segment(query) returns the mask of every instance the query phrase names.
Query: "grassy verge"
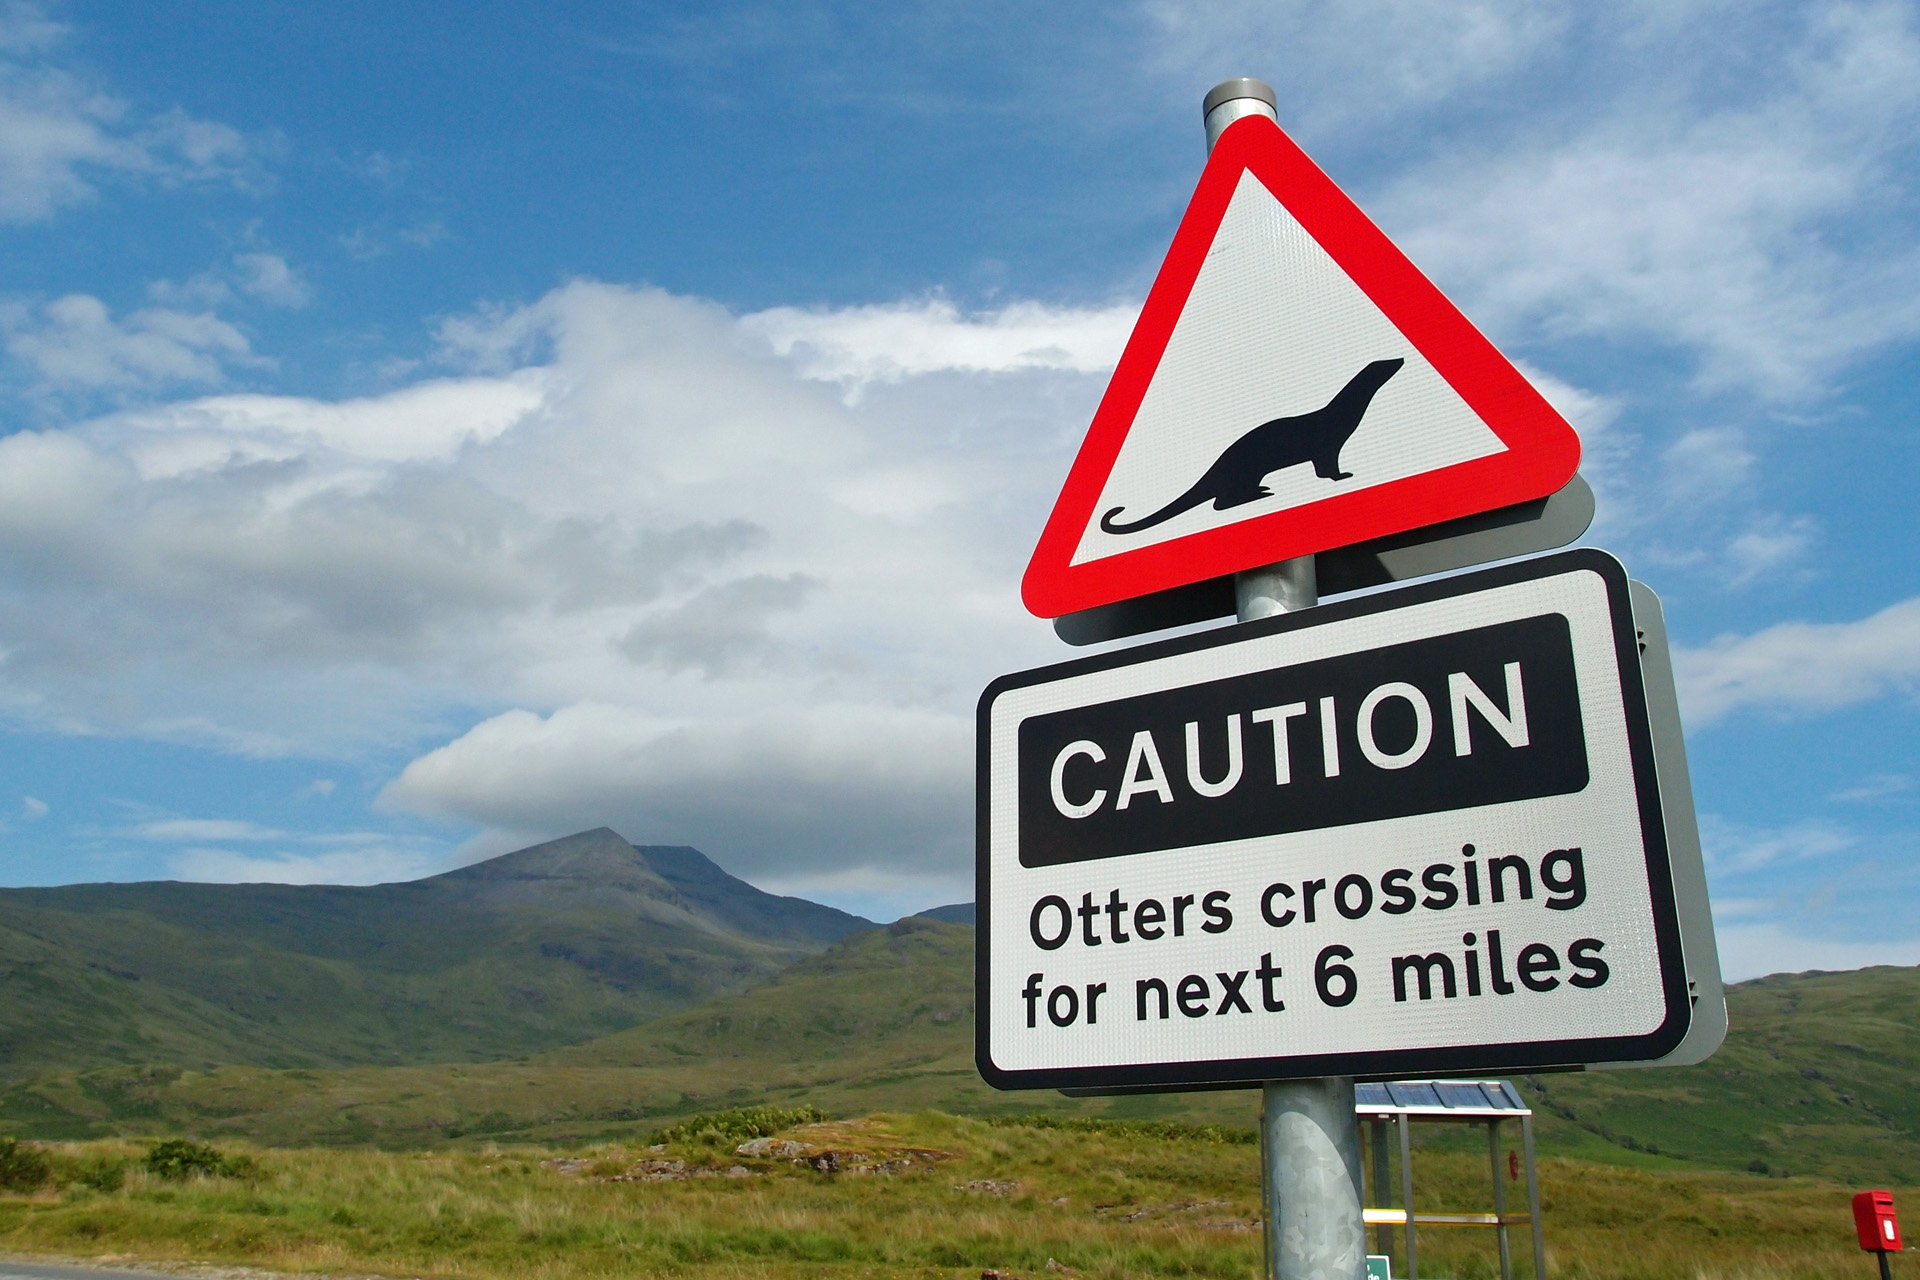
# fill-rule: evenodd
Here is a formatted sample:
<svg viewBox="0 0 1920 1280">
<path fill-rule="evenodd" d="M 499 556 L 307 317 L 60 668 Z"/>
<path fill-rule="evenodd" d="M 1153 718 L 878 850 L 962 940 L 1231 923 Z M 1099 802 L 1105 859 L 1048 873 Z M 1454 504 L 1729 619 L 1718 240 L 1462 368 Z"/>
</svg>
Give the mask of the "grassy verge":
<svg viewBox="0 0 1920 1280">
<path fill-rule="evenodd" d="M 780 1135 L 806 1147 L 741 1157 L 733 1135 L 711 1124 L 655 1149 L 632 1145 L 553 1150 L 496 1146 L 410 1152 L 311 1149 L 246 1151 L 234 1174 L 167 1179 L 148 1169 L 146 1146 L 105 1141 L 49 1147 L 56 1180 L 35 1193 L 0 1196 L 0 1252 L 234 1263 L 291 1271 L 482 1277 L 978 1276 L 986 1267 L 1030 1275 L 1243 1277 L 1258 1276 L 1257 1149 L 1227 1133 L 1167 1126 L 1035 1126 L 922 1113 L 798 1127 Z M 1557 1278 L 1867 1277 L 1872 1269 L 1853 1246 L 1846 1188 L 1819 1179 L 1635 1169 L 1550 1158 L 1543 1166 L 1551 1271 Z M 1481 1209 L 1486 1198 L 1486 1154 L 1435 1150 L 1419 1155 L 1420 1208 Z M 1497 1273 L 1490 1232 L 1431 1229 L 1422 1235 L 1425 1274 L 1479 1280 Z"/>
</svg>

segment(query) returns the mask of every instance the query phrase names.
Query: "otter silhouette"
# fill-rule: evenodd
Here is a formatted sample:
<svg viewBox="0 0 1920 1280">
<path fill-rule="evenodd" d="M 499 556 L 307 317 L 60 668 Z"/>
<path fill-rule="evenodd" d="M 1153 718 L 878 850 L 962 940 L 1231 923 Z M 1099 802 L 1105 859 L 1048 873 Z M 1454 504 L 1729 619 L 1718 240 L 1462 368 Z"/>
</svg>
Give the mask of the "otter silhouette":
<svg viewBox="0 0 1920 1280">
<path fill-rule="evenodd" d="M 1211 500 L 1217 511 L 1272 496 L 1262 482 L 1267 475 L 1289 466 L 1311 463 L 1319 477 L 1337 481 L 1352 476 L 1338 465 L 1340 452 L 1356 430 L 1377 392 L 1405 363 L 1401 358 L 1369 362 L 1323 408 L 1301 415 L 1273 419 L 1254 428 L 1232 443 L 1188 490 L 1162 508 L 1132 523 L 1114 523 L 1125 507 L 1114 507 L 1101 517 L 1100 528 L 1110 534 L 1125 534 L 1151 528 Z"/>
</svg>

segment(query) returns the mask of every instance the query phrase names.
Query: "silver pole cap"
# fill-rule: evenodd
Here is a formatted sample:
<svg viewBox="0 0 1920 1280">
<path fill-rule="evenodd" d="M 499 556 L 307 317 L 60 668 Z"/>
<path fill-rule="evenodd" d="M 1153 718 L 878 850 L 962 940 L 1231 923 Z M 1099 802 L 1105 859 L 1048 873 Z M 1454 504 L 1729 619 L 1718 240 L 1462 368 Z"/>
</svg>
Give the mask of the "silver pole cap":
<svg viewBox="0 0 1920 1280">
<path fill-rule="evenodd" d="M 1277 96 L 1274 89 L 1263 81 L 1247 77 L 1241 77 L 1220 82 L 1206 94 L 1203 103 L 1203 119 L 1224 103 L 1241 98 L 1253 99 L 1263 103 L 1269 108 L 1268 114 L 1277 114 Z"/>
<path fill-rule="evenodd" d="M 1275 91 L 1263 81 L 1243 77 L 1222 82 L 1207 93 L 1203 101 L 1203 121 L 1209 153 L 1229 124 L 1251 115 L 1260 115 L 1277 122 L 1277 101 Z"/>
</svg>

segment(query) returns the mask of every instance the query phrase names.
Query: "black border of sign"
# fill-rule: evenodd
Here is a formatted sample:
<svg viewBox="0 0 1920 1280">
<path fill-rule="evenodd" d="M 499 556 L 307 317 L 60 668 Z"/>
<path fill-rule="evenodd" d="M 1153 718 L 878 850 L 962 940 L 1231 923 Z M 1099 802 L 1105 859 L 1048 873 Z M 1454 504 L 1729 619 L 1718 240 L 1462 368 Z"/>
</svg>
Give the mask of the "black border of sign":
<svg viewBox="0 0 1920 1280">
<path fill-rule="evenodd" d="M 1647 1061 L 1667 1055 L 1684 1039 L 1691 1013 L 1643 678 L 1625 568 L 1615 556 L 1585 547 L 1251 622 L 1002 676 L 989 683 L 976 707 L 976 893 L 975 1060 L 983 1080 L 997 1089 L 1169 1088 L 1250 1085 L 1266 1080 L 1336 1075 L 1385 1078 L 1576 1066 L 1591 1062 Z M 1030 1070 L 1002 1070 L 991 1061 L 989 966 L 992 921 L 989 858 L 990 712 L 995 699 L 1006 691 L 1514 584 L 1583 570 L 1598 574 L 1606 586 L 1649 878 L 1666 1016 L 1661 1026 L 1644 1036 L 1602 1037 L 1387 1051 Z"/>
</svg>

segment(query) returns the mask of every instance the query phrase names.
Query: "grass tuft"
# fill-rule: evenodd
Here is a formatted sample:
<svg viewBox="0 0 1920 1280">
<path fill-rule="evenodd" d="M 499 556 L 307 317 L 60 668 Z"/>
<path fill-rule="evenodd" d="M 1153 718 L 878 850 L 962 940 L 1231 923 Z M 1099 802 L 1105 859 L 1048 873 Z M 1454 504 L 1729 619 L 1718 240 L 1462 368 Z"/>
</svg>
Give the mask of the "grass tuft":
<svg viewBox="0 0 1920 1280">
<path fill-rule="evenodd" d="M 253 1162 L 245 1156 L 230 1156 L 211 1146 L 183 1139 L 168 1139 L 155 1144 L 146 1155 L 144 1165 L 148 1172 L 166 1181 L 181 1181 L 195 1177 L 248 1177 L 253 1171 Z"/>
<path fill-rule="evenodd" d="M 657 1130 L 652 1134 L 651 1142 L 655 1144 L 679 1142 L 737 1142 L 771 1136 L 801 1125 L 824 1122 L 831 1118 L 815 1107 L 784 1108 L 769 1106 L 755 1106 L 693 1116 L 677 1124 Z"/>
</svg>

